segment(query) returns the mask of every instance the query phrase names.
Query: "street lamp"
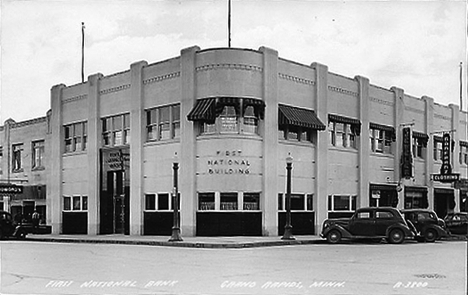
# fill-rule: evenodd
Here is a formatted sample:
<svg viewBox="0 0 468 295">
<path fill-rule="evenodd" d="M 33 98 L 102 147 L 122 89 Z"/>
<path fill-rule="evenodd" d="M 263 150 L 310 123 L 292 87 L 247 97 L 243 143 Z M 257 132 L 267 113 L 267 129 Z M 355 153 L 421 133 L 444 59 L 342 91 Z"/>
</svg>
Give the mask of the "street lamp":
<svg viewBox="0 0 468 295">
<path fill-rule="evenodd" d="M 180 224 L 178 208 L 179 203 L 178 188 L 178 178 L 179 160 L 176 152 L 174 157 L 173 164 L 173 190 L 172 194 L 173 206 L 173 220 L 172 235 L 170 239 L 169 238 L 169 242 L 179 241 L 183 241 L 183 240 L 180 233 Z"/>
<path fill-rule="evenodd" d="M 292 165 L 293 159 L 289 152 L 288 155 L 286 159 L 287 181 L 286 203 L 286 224 L 284 228 L 284 233 L 282 238 L 280 239 L 285 240 L 293 240 L 297 239 L 293 236 L 292 232 L 291 217 L 291 175 Z"/>
</svg>

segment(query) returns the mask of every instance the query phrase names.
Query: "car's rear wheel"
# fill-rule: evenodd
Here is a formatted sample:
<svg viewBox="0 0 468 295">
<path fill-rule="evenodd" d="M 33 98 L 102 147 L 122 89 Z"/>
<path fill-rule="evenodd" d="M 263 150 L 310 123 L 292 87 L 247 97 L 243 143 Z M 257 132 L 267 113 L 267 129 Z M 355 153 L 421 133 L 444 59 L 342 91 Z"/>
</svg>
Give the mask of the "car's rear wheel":
<svg viewBox="0 0 468 295">
<path fill-rule="evenodd" d="M 394 244 L 400 244 L 404 241 L 405 235 L 404 237 L 404 232 L 400 229 L 394 229 L 390 231 L 388 239 L 389 243 Z"/>
<path fill-rule="evenodd" d="M 342 235 L 341 234 L 338 230 L 331 230 L 327 235 L 327 241 L 332 244 L 340 243 Z"/>
<path fill-rule="evenodd" d="M 427 242 L 435 242 L 435 241 L 437 238 L 437 232 L 433 229 L 430 229 L 426 230 L 426 231 L 424 235 L 426 243 Z"/>
</svg>

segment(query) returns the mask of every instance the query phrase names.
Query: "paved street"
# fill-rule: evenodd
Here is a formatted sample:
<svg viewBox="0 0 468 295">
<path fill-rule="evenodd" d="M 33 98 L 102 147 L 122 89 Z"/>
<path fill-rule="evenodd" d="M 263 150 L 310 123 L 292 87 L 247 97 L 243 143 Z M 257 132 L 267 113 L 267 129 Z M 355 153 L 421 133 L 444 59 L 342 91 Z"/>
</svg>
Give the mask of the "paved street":
<svg viewBox="0 0 468 295">
<path fill-rule="evenodd" d="M 23 241 L 1 241 L 1 294 L 412 294 L 457 295 L 466 293 L 467 243 L 459 241 L 439 242 L 432 244 L 409 242 L 401 245 L 352 243 L 336 245 L 321 244 L 241 249 L 205 249 L 150 246 L 91 244 L 71 244 Z"/>
</svg>

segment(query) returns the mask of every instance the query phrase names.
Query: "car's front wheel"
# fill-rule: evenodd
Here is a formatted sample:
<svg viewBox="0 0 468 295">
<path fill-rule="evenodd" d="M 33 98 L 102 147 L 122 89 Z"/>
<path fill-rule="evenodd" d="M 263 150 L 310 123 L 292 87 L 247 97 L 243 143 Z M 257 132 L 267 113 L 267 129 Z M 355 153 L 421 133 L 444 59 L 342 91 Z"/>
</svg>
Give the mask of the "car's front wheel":
<svg viewBox="0 0 468 295">
<path fill-rule="evenodd" d="M 426 243 L 427 242 L 431 242 L 429 243 L 435 242 L 435 241 L 437 238 L 437 232 L 433 229 L 427 229 L 424 235 Z"/>
<path fill-rule="evenodd" d="M 327 241 L 332 244 L 335 244 L 340 242 L 342 236 L 339 230 L 333 229 L 335 230 L 331 230 L 327 235 Z"/>
<path fill-rule="evenodd" d="M 400 244 L 404 241 L 405 235 L 404 237 L 404 232 L 400 229 L 394 229 L 390 231 L 388 239 L 389 243 L 394 244 Z"/>
</svg>

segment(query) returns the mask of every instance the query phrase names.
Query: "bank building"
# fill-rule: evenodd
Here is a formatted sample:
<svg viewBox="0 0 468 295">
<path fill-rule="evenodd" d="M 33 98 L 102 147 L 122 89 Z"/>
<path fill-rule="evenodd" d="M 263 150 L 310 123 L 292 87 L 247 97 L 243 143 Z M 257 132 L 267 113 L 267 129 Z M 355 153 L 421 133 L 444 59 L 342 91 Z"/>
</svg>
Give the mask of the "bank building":
<svg viewBox="0 0 468 295">
<path fill-rule="evenodd" d="M 355 209 L 366 206 L 391 206 L 399 208 L 431 208 L 442 218 L 448 211 L 467 211 L 467 176 L 468 166 L 467 113 L 461 111 L 458 105 L 440 105 L 429 96 L 413 97 L 397 86 L 387 89 L 371 84 L 369 79 L 361 76 L 347 77 L 329 71 L 327 66 L 319 63 L 303 64 L 281 58 L 274 49 L 261 47 L 257 50 L 236 48 L 217 48 L 203 49 L 196 46 L 180 50 L 180 56 L 154 63 L 139 61 L 131 64 L 129 70 L 105 76 L 99 73 L 90 75 L 86 82 L 68 86 L 59 83 L 51 88 L 51 109 L 43 120 L 48 126 L 36 131 L 44 133 L 46 152 L 46 201 L 47 221 L 55 234 L 89 234 L 170 235 L 173 223 L 174 163 L 180 164 L 177 172 L 181 236 L 279 236 L 283 234 L 286 218 L 287 158 L 291 163 L 291 216 L 294 235 L 318 234 L 325 218 L 350 216 Z M 2 127 L 3 151 L 20 142 L 7 142 Z M 2 165 L 4 172 L 11 158 L 3 152 Z M 23 144 L 32 145 L 28 136 Z"/>
</svg>

